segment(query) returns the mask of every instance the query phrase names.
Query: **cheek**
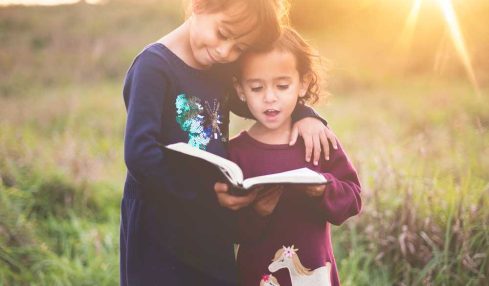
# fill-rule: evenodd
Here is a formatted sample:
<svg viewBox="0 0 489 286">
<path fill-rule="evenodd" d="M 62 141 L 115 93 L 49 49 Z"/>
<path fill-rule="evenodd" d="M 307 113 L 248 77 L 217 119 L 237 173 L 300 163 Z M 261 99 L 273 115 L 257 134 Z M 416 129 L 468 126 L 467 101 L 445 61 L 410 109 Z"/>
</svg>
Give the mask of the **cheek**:
<svg viewBox="0 0 489 286">
<path fill-rule="evenodd" d="M 241 53 L 233 51 L 231 52 L 230 52 L 228 56 L 227 56 L 225 60 L 227 63 L 231 63 L 236 61 L 239 57 L 241 54 Z"/>
<path fill-rule="evenodd" d="M 256 97 L 252 97 L 248 96 L 246 99 L 246 102 L 248 107 L 252 113 L 254 113 L 259 112 L 260 108 L 260 104 L 258 99 Z"/>
</svg>

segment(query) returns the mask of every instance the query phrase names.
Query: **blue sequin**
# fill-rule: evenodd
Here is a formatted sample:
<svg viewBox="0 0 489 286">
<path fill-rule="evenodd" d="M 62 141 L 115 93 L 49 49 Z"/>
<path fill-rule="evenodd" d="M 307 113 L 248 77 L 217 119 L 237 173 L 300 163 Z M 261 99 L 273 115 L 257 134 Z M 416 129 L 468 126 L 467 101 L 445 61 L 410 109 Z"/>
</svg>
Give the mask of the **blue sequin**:
<svg viewBox="0 0 489 286">
<path fill-rule="evenodd" d="M 222 125 L 220 110 L 220 104 L 215 99 L 212 106 L 206 100 L 204 103 L 205 109 L 203 106 L 200 99 L 195 97 L 187 97 L 184 93 L 177 96 L 175 103 L 176 109 L 176 120 L 182 130 L 188 134 L 189 138 L 188 144 L 203 150 L 205 150 L 211 139 L 220 139 L 224 142 L 226 139 L 221 132 L 220 125 Z"/>
</svg>

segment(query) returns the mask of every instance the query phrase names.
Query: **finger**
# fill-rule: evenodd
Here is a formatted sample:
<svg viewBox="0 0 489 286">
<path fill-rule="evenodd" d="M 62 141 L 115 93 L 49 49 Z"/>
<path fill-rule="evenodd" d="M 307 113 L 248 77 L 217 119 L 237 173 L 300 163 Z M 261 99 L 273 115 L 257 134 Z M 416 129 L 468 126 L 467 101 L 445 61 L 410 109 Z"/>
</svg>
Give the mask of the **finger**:
<svg viewBox="0 0 489 286">
<path fill-rule="evenodd" d="M 311 158 L 312 148 L 313 148 L 313 144 L 311 136 L 303 136 L 303 138 L 305 146 L 305 153 L 306 151 L 305 158 L 306 162 L 309 162 Z"/>
<path fill-rule="evenodd" d="M 289 140 L 289 145 L 294 145 L 296 142 L 299 135 L 299 131 L 297 127 L 294 124 L 294 128 L 293 126 L 292 130 Z"/>
<path fill-rule="evenodd" d="M 216 182 L 214 186 L 214 189 L 216 193 L 224 193 L 228 192 L 229 188 L 227 184 L 225 183 Z"/>
<path fill-rule="evenodd" d="M 338 148 L 338 144 L 336 135 L 328 128 L 326 128 L 325 131 L 326 135 L 328 139 L 331 143 L 333 147 L 333 149 L 337 150 Z"/>
<path fill-rule="evenodd" d="M 320 136 L 318 135 L 314 135 L 313 138 L 313 144 L 314 148 L 313 153 L 314 157 L 313 158 L 314 165 L 316 166 L 318 165 L 319 157 L 320 159 L 321 149 Z"/>
<path fill-rule="evenodd" d="M 274 190 L 276 189 L 270 189 L 268 190 L 267 190 L 258 194 L 257 196 L 257 200 L 264 200 L 266 198 L 273 196 L 276 191 Z"/>
<path fill-rule="evenodd" d="M 257 192 L 263 191 L 265 187 L 262 185 L 258 186 L 257 186 L 252 189 Z"/>
<path fill-rule="evenodd" d="M 323 150 L 325 160 L 329 160 L 329 152 L 330 154 L 328 138 L 326 134 L 326 131 L 323 132 L 321 132 L 320 137 L 320 139 Z"/>
<path fill-rule="evenodd" d="M 227 194 L 222 194 L 222 198 L 226 206 L 232 209 L 233 210 L 237 210 L 249 204 L 255 199 L 256 193 L 253 192 L 245 196 L 239 196 L 241 197 L 234 196 Z"/>
</svg>

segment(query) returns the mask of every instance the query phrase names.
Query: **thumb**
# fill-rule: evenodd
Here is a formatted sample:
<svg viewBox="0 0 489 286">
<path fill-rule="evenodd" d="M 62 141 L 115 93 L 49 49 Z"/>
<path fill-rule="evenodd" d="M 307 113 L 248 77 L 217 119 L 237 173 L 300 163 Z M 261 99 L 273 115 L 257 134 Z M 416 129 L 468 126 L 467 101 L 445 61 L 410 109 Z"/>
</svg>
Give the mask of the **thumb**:
<svg viewBox="0 0 489 286">
<path fill-rule="evenodd" d="M 215 192 L 220 193 L 226 193 L 228 191 L 228 187 L 227 184 L 218 182 L 216 184 L 215 182 L 214 188 Z"/>
</svg>

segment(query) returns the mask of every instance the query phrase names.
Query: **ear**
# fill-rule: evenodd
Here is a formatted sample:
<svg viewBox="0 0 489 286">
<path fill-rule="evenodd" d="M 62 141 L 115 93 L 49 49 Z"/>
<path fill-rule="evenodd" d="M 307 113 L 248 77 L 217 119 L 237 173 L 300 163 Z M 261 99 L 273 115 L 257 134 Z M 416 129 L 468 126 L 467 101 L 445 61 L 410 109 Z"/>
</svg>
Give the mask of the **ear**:
<svg viewBox="0 0 489 286">
<path fill-rule="evenodd" d="M 246 100 L 243 89 L 241 85 L 235 76 L 234 78 L 233 76 L 233 83 L 234 89 L 235 89 L 237 94 L 241 101 L 246 102 Z"/>
<path fill-rule="evenodd" d="M 299 97 L 304 97 L 306 94 L 311 83 L 312 79 L 312 74 L 308 73 L 304 75 L 303 75 L 301 80 L 299 93 Z"/>
</svg>

